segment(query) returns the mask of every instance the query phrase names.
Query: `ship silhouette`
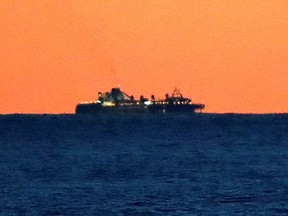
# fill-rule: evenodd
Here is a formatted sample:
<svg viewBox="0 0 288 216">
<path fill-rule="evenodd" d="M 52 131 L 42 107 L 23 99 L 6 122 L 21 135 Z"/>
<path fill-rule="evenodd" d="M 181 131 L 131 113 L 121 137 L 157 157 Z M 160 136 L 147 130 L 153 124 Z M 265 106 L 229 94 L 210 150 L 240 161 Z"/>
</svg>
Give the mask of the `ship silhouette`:
<svg viewBox="0 0 288 216">
<path fill-rule="evenodd" d="M 187 112 L 193 113 L 201 111 L 205 108 L 205 104 L 194 104 L 190 98 L 186 98 L 180 93 L 179 89 L 175 88 L 170 97 L 169 94 L 166 94 L 164 99 L 157 99 L 152 94 L 150 99 L 146 98 L 142 95 L 140 96 L 139 100 L 135 100 L 133 95 L 129 95 L 122 91 L 118 88 L 112 88 L 111 92 L 104 92 L 106 93 L 98 92 L 98 99 L 95 101 L 83 102 L 76 105 L 75 114 L 88 114 L 111 113 L 180 113 Z"/>
</svg>

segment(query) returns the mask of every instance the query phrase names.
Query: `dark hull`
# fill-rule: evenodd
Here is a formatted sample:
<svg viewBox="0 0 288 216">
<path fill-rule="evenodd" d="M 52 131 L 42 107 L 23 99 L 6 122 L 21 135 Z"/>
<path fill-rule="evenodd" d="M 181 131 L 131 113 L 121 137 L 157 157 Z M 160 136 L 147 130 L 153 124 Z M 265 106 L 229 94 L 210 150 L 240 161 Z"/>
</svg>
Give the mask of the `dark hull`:
<svg viewBox="0 0 288 216">
<path fill-rule="evenodd" d="M 150 105 L 148 108 L 149 112 L 153 113 L 158 112 L 167 113 L 193 113 L 204 108 L 204 106 L 200 104 L 169 104 L 161 105 L 163 104 L 159 104 L 155 105 Z"/>
<path fill-rule="evenodd" d="M 78 104 L 76 107 L 76 114 L 95 114 L 112 113 L 116 113 L 114 114 L 121 113 L 143 113 L 147 112 L 147 110 L 146 106 L 123 106 L 105 106 L 105 107 L 100 104 Z"/>
<path fill-rule="evenodd" d="M 135 105 L 113 106 L 105 106 L 105 107 L 100 104 L 78 104 L 76 107 L 76 114 L 102 114 L 109 113 L 113 114 L 122 113 L 193 113 L 204 108 L 204 105 L 200 104 L 176 104 L 178 105 L 170 104 L 153 104 L 148 106 L 144 105 Z"/>
</svg>

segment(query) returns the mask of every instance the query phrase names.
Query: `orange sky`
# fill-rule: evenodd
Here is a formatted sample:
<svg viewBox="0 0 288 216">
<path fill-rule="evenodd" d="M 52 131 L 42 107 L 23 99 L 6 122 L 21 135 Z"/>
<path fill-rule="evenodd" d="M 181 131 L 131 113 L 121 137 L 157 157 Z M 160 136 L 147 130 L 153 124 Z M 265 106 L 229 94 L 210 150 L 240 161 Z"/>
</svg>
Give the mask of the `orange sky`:
<svg viewBox="0 0 288 216">
<path fill-rule="evenodd" d="M 286 0 L 267 0 L 263 1 L 243 0 L 206 0 L 160 0 L 156 1 L 138 0 L 113 1 L 105 0 L 68 0 L 64 1 L 54 0 L 1 0 L 0 7 L 0 91 L 1 96 L 0 113 L 72 113 L 76 104 L 81 101 L 96 99 L 98 91 L 106 91 L 120 84 L 124 91 L 137 97 L 142 94 L 148 97 L 153 93 L 158 97 L 164 97 L 165 93 L 172 91 L 177 86 L 185 96 L 192 97 L 194 102 L 206 103 L 206 112 L 242 112 L 246 113 L 281 112 L 288 112 L 288 4 Z"/>
</svg>

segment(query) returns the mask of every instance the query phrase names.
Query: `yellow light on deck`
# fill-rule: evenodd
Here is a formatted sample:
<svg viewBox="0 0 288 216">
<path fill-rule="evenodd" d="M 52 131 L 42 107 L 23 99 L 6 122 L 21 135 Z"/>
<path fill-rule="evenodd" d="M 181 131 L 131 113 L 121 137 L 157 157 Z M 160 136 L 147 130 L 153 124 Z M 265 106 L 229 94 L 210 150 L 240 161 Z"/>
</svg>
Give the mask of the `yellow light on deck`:
<svg viewBox="0 0 288 216">
<path fill-rule="evenodd" d="M 111 102 L 105 102 L 104 101 L 103 106 L 115 106 L 115 103 Z"/>
</svg>

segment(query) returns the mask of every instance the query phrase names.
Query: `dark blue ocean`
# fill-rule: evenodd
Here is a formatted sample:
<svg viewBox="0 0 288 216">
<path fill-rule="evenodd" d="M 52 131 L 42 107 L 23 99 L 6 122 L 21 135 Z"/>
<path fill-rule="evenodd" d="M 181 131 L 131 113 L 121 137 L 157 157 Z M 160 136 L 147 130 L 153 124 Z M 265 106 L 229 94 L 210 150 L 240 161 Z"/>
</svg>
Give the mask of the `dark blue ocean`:
<svg viewBox="0 0 288 216">
<path fill-rule="evenodd" d="M 0 215 L 148 215 L 288 215 L 288 115 L 281 114 L 261 115 L 244 115 L 232 114 L 144 115 L 95 116 L 53 115 L 0 115 Z"/>
</svg>

